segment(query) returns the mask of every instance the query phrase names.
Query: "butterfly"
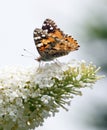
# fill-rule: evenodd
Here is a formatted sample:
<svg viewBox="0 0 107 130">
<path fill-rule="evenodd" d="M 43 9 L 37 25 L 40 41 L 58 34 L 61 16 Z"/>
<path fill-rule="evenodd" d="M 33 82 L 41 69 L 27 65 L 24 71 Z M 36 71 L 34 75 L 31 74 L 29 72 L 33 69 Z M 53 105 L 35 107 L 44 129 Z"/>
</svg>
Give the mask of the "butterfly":
<svg viewBox="0 0 107 130">
<path fill-rule="evenodd" d="M 36 28 L 33 33 L 33 36 L 36 47 L 40 55 L 41 56 L 36 59 L 38 61 L 50 61 L 55 59 L 56 58 L 67 55 L 68 54 L 73 51 L 78 50 L 79 46 L 80 47 L 77 42 L 77 40 L 74 40 L 74 38 L 68 35 L 63 33 L 64 32 L 59 29 L 61 28 L 58 28 L 54 21 L 50 19 L 46 19 L 43 24 L 42 27 L 43 28 Z"/>
</svg>

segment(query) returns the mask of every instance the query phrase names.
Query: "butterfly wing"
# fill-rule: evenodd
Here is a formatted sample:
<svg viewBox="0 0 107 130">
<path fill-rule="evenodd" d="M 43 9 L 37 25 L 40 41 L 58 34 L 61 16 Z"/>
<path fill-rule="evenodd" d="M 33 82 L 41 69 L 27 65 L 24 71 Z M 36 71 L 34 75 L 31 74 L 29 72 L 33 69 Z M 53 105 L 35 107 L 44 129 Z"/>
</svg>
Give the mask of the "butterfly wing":
<svg viewBox="0 0 107 130">
<path fill-rule="evenodd" d="M 74 40 L 71 36 L 65 35 L 64 38 L 60 39 L 56 38 L 54 43 L 55 44 L 51 43 L 52 48 L 51 48 L 49 52 L 48 50 L 48 55 L 51 57 L 53 57 L 53 59 L 59 57 L 63 56 L 68 54 L 72 51 L 78 50 L 79 46 L 76 40 Z"/>
<path fill-rule="evenodd" d="M 35 44 L 39 53 L 41 56 L 42 60 L 51 60 L 56 56 L 52 56 L 55 55 L 52 53 L 56 53 L 54 48 L 52 47 L 55 47 L 56 43 L 58 43 L 58 39 L 62 39 L 64 34 L 63 33 L 58 27 L 57 29 L 57 26 L 54 21 L 50 20 L 51 19 L 46 19 L 43 24 L 42 27 L 42 29 L 38 29 L 37 27 L 34 31 L 34 38 Z M 57 38 L 57 42 L 56 40 Z"/>
<path fill-rule="evenodd" d="M 53 60 L 55 58 L 66 55 L 70 52 L 78 49 L 79 46 L 76 40 L 75 40 L 70 36 L 64 34 L 57 26 L 54 22 L 55 21 L 49 20 L 51 19 L 46 19 L 43 24 L 42 27 L 42 29 L 35 29 L 34 32 L 34 36 L 35 44 L 37 48 L 37 49 L 41 56 L 41 60 L 47 61 L 49 60 Z"/>
<path fill-rule="evenodd" d="M 35 44 L 39 53 L 41 57 L 41 60 L 50 60 L 51 55 L 48 53 L 52 48 L 55 43 L 55 39 L 52 37 L 48 36 L 48 35 L 47 31 L 40 29 L 35 29 L 34 32 L 34 38 Z"/>
</svg>

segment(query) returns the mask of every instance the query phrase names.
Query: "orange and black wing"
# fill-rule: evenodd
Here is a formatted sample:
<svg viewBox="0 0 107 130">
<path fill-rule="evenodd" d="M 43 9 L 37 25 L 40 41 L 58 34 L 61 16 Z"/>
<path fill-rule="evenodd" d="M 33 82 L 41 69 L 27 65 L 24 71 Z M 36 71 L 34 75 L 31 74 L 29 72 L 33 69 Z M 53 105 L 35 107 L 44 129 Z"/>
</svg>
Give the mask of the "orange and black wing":
<svg viewBox="0 0 107 130">
<path fill-rule="evenodd" d="M 45 60 L 43 61 L 49 60 L 53 60 L 55 58 L 66 55 L 70 52 L 78 49 L 79 46 L 76 40 L 75 40 L 70 36 L 64 34 L 57 26 L 54 22 L 55 21 L 49 20 L 51 19 L 46 19 L 43 24 L 42 27 L 42 29 L 35 29 L 34 32 L 34 38 L 35 44 L 39 53 L 41 57 L 41 60 Z"/>
</svg>

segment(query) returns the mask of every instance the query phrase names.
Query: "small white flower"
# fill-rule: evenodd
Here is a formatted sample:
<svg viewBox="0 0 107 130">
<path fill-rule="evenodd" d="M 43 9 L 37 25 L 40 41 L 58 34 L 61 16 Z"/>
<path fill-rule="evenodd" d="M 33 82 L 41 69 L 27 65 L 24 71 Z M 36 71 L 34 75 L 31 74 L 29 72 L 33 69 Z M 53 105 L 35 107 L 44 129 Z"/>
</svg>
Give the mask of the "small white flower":
<svg viewBox="0 0 107 130">
<path fill-rule="evenodd" d="M 82 76 L 79 74 L 76 78 L 77 82 L 78 81 L 80 80 Z"/>
<path fill-rule="evenodd" d="M 80 81 L 79 83 L 83 88 L 85 85 L 86 84 L 82 81 Z"/>
<path fill-rule="evenodd" d="M 46 104 L 48 104 L 50 101 L 51 97 L 47 95 L 43 95 L 41 98 L 41 101 Z"/>
</svg>

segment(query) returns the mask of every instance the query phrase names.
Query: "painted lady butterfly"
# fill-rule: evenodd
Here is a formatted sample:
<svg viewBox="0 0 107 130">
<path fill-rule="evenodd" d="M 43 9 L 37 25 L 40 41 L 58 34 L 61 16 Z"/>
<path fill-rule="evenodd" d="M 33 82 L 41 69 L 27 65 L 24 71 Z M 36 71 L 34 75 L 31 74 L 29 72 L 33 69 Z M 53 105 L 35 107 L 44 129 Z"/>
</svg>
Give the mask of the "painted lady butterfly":
<svg viewBox="0 0 107 130">
<path fill-rule="evenodd" d="M 78 50 L 79 46 L 76 40 L 74 40 L 71 36 L 67 36 L 69 35 L 63 33 L 57 26 L 54 21 L 53 21 L 50 19 L 46 19 L 43 24 L 42 27 L 42 29 L 36 28 L 34 31 L 34 38 L 35 44 L 40 55 L 40 57 L 35 60 L 40 61 L 50 61 L 58 57 L 60 57 L 66 55 L 72 51 Z"/>
</svg>

